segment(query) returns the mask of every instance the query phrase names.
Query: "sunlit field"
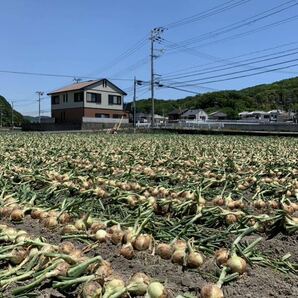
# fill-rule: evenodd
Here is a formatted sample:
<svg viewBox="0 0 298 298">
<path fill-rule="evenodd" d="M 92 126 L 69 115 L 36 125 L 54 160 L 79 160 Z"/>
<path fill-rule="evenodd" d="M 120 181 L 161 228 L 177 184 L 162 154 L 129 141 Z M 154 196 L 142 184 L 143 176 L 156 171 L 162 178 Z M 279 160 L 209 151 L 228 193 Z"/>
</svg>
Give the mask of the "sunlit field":
<svg viewBox="0 0 298 298">
<path fill-rule="evenodd" d="M 298 220 L 298 138 L 284 138 L 225 136 L 160 135 L 53 134 L 2 134 L 0 136 L 0 204 L 1 237 L 0 244 L 0 290 L 7 297 L 88 297 L 191 297 L 213 298 L 224 297 L 298 297 L 298 249 L 297 242 Z"/>
</svg>

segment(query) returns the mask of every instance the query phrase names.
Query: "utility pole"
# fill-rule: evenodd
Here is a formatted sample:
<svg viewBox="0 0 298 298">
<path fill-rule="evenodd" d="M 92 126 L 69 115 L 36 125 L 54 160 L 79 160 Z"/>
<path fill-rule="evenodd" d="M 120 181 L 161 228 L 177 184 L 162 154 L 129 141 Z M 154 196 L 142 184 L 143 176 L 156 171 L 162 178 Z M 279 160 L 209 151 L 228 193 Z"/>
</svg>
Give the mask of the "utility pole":
<svg viewBox="0 0 298 298">
<path fill-rule="evenodd" d="M 38 111 L 39 119 L 39 123 L 41 123 L 41 96 L 43 96 L 44 92 L 40 91 L 36 91 L 36 92 L 38 95 L 39 113 Z"/>
<path fill-rule="evenodd" d="M 136 77 L 134 77 L 134 85 L 133 100 L 133 127 L 136 128 L 136 86 L 137 84 Z"/>
<path fill-rule="evenodd" d="M 161 41 L 161 37 L 160 36 L 163 32 L 165 29 L 161 27 L 158 27 L 151 30 L 151 34 L 150 38 L 151 42 L 151 52 L 150 56 L 151 60 L 151 93 L 152 111 L 152 121 L 151 123 L 153 128 L 154 124 L 155 107 L 154 104 L 154 84 L 155 86 L 154 77 L 154 60 L 156 57 L 154 54 L 154 42 L 159 41 Z"/>
<path fill-rule="evenodd" d="M 14 101 L 11 101 L 11 127 L 13 130 L 14 124 L 14 118 L 13 120 L 14 116 L 14 110 L 13 105 L 14 107 Z"/>
</svg>

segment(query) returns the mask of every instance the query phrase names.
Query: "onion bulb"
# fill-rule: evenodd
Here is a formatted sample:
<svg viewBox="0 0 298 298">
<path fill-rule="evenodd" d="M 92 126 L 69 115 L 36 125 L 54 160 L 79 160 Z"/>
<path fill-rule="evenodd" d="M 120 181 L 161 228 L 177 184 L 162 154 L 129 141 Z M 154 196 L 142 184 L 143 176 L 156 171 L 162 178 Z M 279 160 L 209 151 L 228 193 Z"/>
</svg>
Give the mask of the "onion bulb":
<svg viewBox="0 0 298 298">
<path fill-rule="evenodd" d="M 83 231 L 81 230 L 86 230 L 86 225 L 83 219 L 79 219 L 75 221 L 74 226 L 78 229 L 76 230 Z"/>
<path fill-rule="evenodd" d="M 85 283 L 84 284 L 82 288 L 80 297 L 85 298 L 90 298 L 101 297 L 102 292 L 102 288 L 100 284 L 98 282 L 94 281 L 90 281 Z"/>
<path fill-rule="evenodd" d="M 110 238 L 112 243 L 116 245 L 122 242 L 123 237 L 124 233 L 122 230 L 118 230 L 120 231 L 116 231 L 111 234 Z"/>
<path fill-rule="evenodd" d="M 230 257 L 227 262 L 227 266 L 233 273 L 238 272 L 236 273 L 243 274 L 247 269 L 247 265 L 246 261 L 242 258 L 237 256 L 238 255 L 233 255 L 235 256 Z"/>
<path fill-rule="evenodd" d="M 192 251 L 188 254 L 186 258 L 186 264 L 188 268 L 196 268 L 200 267 L 203 263 L 203 258 L 201 254 L 201 253 Z"/>
<path fill-rule="evenodd" d="M 104 294 L 102 297 L 102 298 L 119 297 L 124 293 L 126 292 L 126 289 L 125 284 L 123 280 L 118 278 L 113 278 L 105 283 L 104 290 Z"/>
<path fill-rule="evenodd" d="M 146 274 L 142 273 L 139 272 L 139 273 L 134 274 L 129 281 L 129 285 L 127 287 L 129 293 L 136 296 L 141 296 L 145 295 L 148 288 L 148 286 L 150 283 L 150 279 Z"/>
<path fill-rule="evenodd" d="M 164 298 L 168 297 L 168 294 L 166 289 L 161 283 L 157 282 L 153 282 L 149 284 L 145 298 Z"/>
<path fill-rule="evenodd" d="M 149 249 L 151 242 L 151 237 L 148 235 L 146 234 L 142 234 L 138 236 L 133 243 L 135 249 L 137 249 L 139 251 L 143 251 Z"/>
<path fill-rule="evenodd" d="M 112 267 L 110 263 L 110 262 L 103 260 L 100 265 L 97 269 L 95 273 L 97 280 L 101 283 L 99 284 L 103 285 L 107 277 L 109 277 L 112 273 Z"/>
<path fill-rule="evenodd" d="M 69 225 L 65 225 L 62 230 L 62 234 L 75 234 L 79 232 L 77 228 L 73 225 L 71 224 L 67 224 Z"/>
<path fill-rule="evenodd" d="M 120 250 L 120 254 L 127 259 L 132 259 L 134 256 L 134 251 L 133 247 L 131 243 L 127 243 L 122 246 Z"/>
<path fill-rule="evenodd" d="M 96 222 L 93 222 L 90 228 L 91 233 L 94 234 L 99 230 L 100 230 L 106 227 L 107 226 L 103 223 L 98 221 L 94 221 Z"/>
<path fill-rule="evenodd" d="M 187 243 L 183 240 L 176 240 L 172 246 L 174 250 L 185 250 L 187 246 Z"/>
<path fill-rule="evenodd" d="M 216 263 L 218 266 L 225 265 L 227 262 L 229 257 L 229 253 L 227 249 L 223 248 L 219 249 L 219 250 L 215 252 L 215 257 Z"/>
<path fill-rule="evenodd" d="M 237 216 L 234 214 L 227 214 L 226 217 L 226 223 L 230 225 L 237 222 Z"/>
<path fill-rule="evenodd" d="M 177 264 L 182 266 L 184 265 L 184 261 L 186 256 L 185 250 L 181 249 L 178 249 L 177 251 L 176 249 L 172 255 L 172 258 L 171 259 L 172 263 Z"/>
<path fill-rule="evenodd" d="M 95 239 L 101 243 L 104 242 L 108 241 L 107 240 L 108 235 L 106 231 L 101 229 L 99 229 L 95 234 Z"/>
<path fill-rule="evenodd" d="M 224 298 L 224 296 L 223 292 L 218 286 L 214 284 L 209 283 L 205 285 L 204 285 L 201 290 L 200 297 L 203 298 Z"/>
<path fill-rule="evenodd" d="M 66 224 L 70 222 L 71 221 L 71 217 L 68 213 L 64 212 L 58 217 L 58 222 L 61 224 Z"/>
<path fill-rule="evenodd" d="M 167 260 L 171 259 L 172 253 L 173 252 L 171 246 L 168 244 L 164 243 L 160 243 L 156 248 L 156 254 L 160 256 L 163 259 Z"/>
<path fill-rule="evenodd" d="M 63 253 L 64 254 L 69 254 L 76 249 L 75 248 L 75 247 L 73 243 L 68 241 L 66 241 L 59 244 L 59 252 Z"/>
<path fill-rule="evenodd" d="M 19 209 L 16 209 L 12 210 L 12 211 L 10 215 L 10 219 L 13 221 L 18 221 L 18 222 L 23 220 L 24 218 L 24 214 L 23 210 Z"/>
<path fill-rule="evenodd" d="M 44 221 L 44 225 L 46 228 L 53 229 L 57 227 L 59 225 L 56 217 L 55 217 L 49 216 L 51 217 L 47 217 Z"/>
</svg>

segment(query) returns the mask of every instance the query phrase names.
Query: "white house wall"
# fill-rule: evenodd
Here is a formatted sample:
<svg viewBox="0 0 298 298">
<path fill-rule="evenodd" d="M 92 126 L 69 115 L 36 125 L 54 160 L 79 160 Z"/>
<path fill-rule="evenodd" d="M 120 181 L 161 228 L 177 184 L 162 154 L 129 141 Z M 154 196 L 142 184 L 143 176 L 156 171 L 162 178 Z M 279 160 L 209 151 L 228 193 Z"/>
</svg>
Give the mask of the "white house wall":
<svg viewBox="0 0 298 298">
<path fill-rule="evenodd" d="M 65 93 L 57 94 L 58 97 L 59 95 L 59 104 L 57 104 L 51 105 L 53 110 L 69 108 L 82 108 L 83 106 L 83 102 L 74 102 L 74 93 L 78 93 L 76 92 L 69 91 L 68 93 L 67 91 L 68 97 L 68 102 L 64 103 L 63 102 L 63 94 L 67 94 Z"/>
<path fill-rule="evenodd" d="M 99 83 L 90 87 L 84 92 L 85 94 L 84 99 L 85 97 L 85 107 L 88 108 L 97 108 L 108 109 L 119 110 L 123 110 L 123 95 L 116 90 L 113 86 L 108 83 L 106 87 L 103 87 L 103 86 L 102 82 L 99 82 Z M 101 94 L 101 104 L 87 102 L 87 98 L 86 93 L 89 92 L 97 93 Z M 109 105 L 108 96 L 110 95 L 116 95 L 121 96 L 121 105 Z"/>
<path fill-rule="evenodd" d="M 85 89 L 84 94 L 84 102 L 74 102 L 74 94 L 82 91 L 70 91 L 63 93 L 57 94 L 59 97 L 59 104 L 51 105 L 53 110 L 72 108 L 78 108 L 82 107 L 89 108 L 95 108 L 115 110 L 119 110 L 119 111 L 123 110 L 123 103 L 124 97 L 118 90 L 108 83 L 106 87 L 103 87 L 102 81 L 97 84 L 92 86 Z M 97 93 L 101 94 L 101 104 L 89 102 L 87 102 L 87 95 L 86 97 L 87 92 Z M 121 96 L 121 105 L 109 105 L 109 95 L 116 95 Z M 68 93 L 68 102 L 63 103 L 63 94 Z"/>
</svg>

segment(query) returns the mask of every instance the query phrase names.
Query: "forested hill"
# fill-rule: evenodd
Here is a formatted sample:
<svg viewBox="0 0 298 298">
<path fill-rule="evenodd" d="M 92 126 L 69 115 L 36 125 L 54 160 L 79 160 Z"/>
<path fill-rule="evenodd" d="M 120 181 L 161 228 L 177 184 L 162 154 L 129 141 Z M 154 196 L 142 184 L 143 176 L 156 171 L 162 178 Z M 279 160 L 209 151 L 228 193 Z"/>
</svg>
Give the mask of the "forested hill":
<svg viewBox="0 0 298 298">
<path fill-rule="evenodd" d="M 243 89 L 238 91 L 234 90 L 230 90 L 207 93 L 199 95 L 186 97 L 182 99 L 174 100 L 155 100 L 155 112 L 158 114 L 166 114 L 176 108 L 201 108 L 207 111 L 207 112 L 220 111 L 226 112 L 230 118 L 237 117 L 238 113 L 242 111 L 259 110 L 267 110 L 276 109 L 293 110 L 298 111 L 298 77 L 288 79 L 272 83 L 273 84 L 265 84 Z M 148 113 L 151 111 L 151 99 L 144 99 L 137 102 L 137 111 Z M 128 110 L 131 110 L 131 102 L 127 106 Z"/>
<path fill-rule="evenodd" d="M 8 102 L 4 97 L 0 95 L 0 114 L 2 111 L 2 126 L 7 127 L 11 125 L 11 106 Z M 14 110 L 14 125 L 20 126 L 23 121 L 23 118 L 21 114 Z M 0 116 L 1 118 L 1 114 Z"/>
</svg>

